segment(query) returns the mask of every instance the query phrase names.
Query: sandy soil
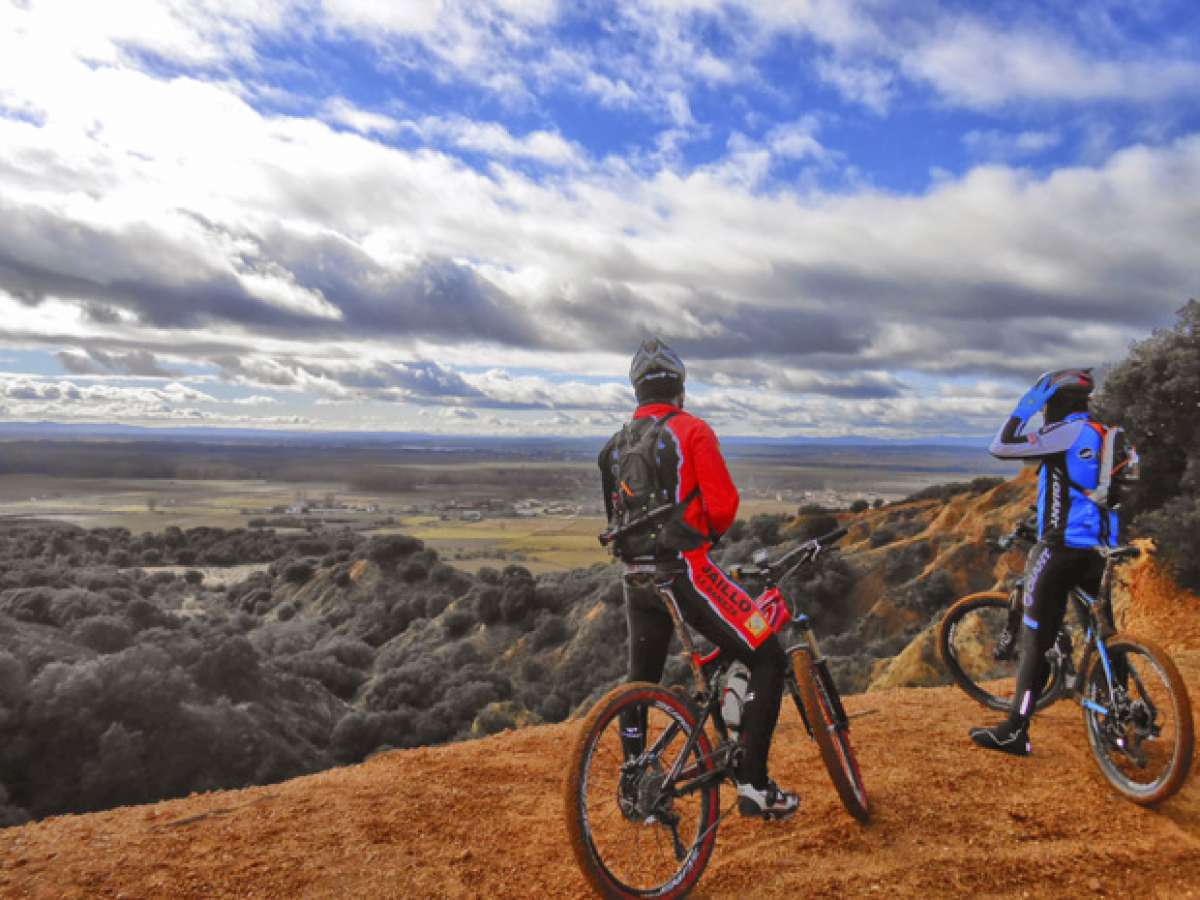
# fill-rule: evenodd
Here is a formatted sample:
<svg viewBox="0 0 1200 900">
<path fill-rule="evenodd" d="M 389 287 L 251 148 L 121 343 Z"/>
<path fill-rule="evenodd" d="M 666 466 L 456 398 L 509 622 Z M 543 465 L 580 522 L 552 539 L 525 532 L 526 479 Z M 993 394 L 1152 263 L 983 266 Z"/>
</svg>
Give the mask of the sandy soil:
<svg viewBox="0 0 1200 900">
<path fill-rule="evenodd" d="M 994 719 L 953 688 L 896 689 L 848 698 L 855 741 L 874 807 L 874 821 L 864 828 L 845 814 L 793 709 L 786 707 L 772 753 L 773 774 L 803 793 L 802 811 L 789 823 L 767 825 L 731 816 L 722 822 L 716 852 L 697 893 L 701 897 L 992 896 L 1200 896 L 1200 781 L 1195 777 L 1159 810 L 1142 809 L 1119 798 L 1103 780 L 1088 751 L 1078 708 L 1063 701 L 1036 719 L 1033 756 L 1022 760 L 975 749 L 966 738 L 967 727 Z M 272 786 L 204 795 L 82 816 L 66 816 L 0 832 L 0 895 L 7 897 L 467 897 L 577 897 L 587 892 L 564 836 L 561 790 L 564 766 L 577 724 L 531 728 L 465 744 L 379 755 L 362 765 L 334 770 Z M 1197 600 L 1146 590 L 1154 597 L 1128 618 L 1139 633 L 1171 646 L 1194 701 L 1200 697 L 1200 647 L 1196 643 Z"/>
</svg>

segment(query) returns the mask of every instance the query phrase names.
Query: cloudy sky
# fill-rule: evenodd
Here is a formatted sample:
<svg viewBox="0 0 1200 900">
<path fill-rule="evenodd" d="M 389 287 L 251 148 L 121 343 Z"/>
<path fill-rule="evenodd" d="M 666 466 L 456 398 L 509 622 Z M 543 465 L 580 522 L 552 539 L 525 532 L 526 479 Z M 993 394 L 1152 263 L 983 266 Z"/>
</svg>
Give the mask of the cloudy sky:
<svg viewBox="0 0 1200 900">
<path fill-rule="evenodd" d="M 924 436 L 987 433 L 1031 378 L 1046 368 L 1113 361 L 1200 291 L 1200 6 L 1191 1 L 930 2 L 923 0 L 278 0 L 123 0 L 119 3 L 0 0 L 0 419 L 499 433 L 602 433 L 621 420 L 633 402 L 625 377 L 631 352 L 644 335 L 661 334 L 689 363 L 689 404 L 727 434 Z"/>
</svg>

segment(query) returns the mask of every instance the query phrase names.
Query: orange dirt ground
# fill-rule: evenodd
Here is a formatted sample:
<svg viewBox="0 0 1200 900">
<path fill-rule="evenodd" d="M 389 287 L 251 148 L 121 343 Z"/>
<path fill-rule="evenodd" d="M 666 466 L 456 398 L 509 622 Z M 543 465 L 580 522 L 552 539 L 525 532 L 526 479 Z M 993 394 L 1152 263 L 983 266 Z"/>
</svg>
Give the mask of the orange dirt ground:
<svg viewBox="0 0 1200 900">
<path fill-rule="evenodd" d="M 786 706 L 772 752 L 772 773 L 804 795 L 800 813 L 789 823 L 766 825 L 730 816 L 721 824 L 716 852 L 695 897 L 993 896 L 1200 896 L 1200 781 L 1195 777 L 1158 811 L 1143 809 L 1119 798 L 1103 780 L 1089 754 L 1078 708 L 1063 701 L 1036 719 L 1033 756 L 1022 760 L 975 749 L 966 738 L 967 728 L 995 718 L 949 687 L 891 690 L 848 698 L 855 742 L 874 807 L 872 824 L 863 828 L 844 813 L 794 710 Z M 459 745 L 383 754 L 364 763 L 271 786 L 211 794 L 88 815 L 64 816 L 0 832 L 0 895 L 7 897 L 520 897 L 577 897 L 588 892 L 565 838 L 561 792 L 563 767 L 578 726 L 572 723 L 526 729 Z M 1200 649 L 1195 640 L 1200 604 L 1194 597 L 1156 598 L 1127 615 L 1129 628 L 1171 647 L 1195 702 L 1200 696 Z"/>
</svg>

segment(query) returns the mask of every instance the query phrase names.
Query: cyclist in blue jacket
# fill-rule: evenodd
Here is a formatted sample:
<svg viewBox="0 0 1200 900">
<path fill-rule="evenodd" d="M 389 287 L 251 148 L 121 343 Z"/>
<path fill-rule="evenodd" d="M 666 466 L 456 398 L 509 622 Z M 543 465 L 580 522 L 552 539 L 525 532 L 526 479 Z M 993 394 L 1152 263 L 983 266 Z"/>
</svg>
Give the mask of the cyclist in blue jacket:
<svg viewBox="0 0 1200 900">
<path fill-rule="evenodd" d="M 1045 680 L 1046 653 L 1054 643 L 1062 624 L 1069 590 L 1077 585 L 1091 593 L 1097 592 L 1104 562 L 1093 548 L 1119 544 L 1120 521 L 1111 503 L 1102 507 L 1088 495 L 1099 483 L 1105 427 L 1091 419 L 1088 399 L 1095 385 L 1090 369 L 1067 369 L 1044 374 L 1019 402 L 989 447 L 992 455 L 1002 459 L 1018 459 L 1039 465 L 1037 516 L 1039 541 L 1031 550 L 1027 561 L 1023 616 L 1017 645 L 1018 663 L 1016 690 L 1008 718 L 997 726 L 971 729 L 970 738 L 981 747 L 1024 756 L 1032 751 L 1028 733 L 1038 687 Z M 1029 421 L 1044 408 L 1042 428 L 1028 432 Z"/>
</svg>

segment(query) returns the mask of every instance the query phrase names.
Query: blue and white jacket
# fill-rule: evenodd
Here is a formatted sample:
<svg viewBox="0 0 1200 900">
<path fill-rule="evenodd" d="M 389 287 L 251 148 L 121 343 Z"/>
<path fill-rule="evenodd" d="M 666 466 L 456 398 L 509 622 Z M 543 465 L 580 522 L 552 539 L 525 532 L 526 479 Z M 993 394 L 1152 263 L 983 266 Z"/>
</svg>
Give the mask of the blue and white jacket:
<svg viewBox="0 0 1200 900">
<path fill-rule="evenodd" d="M 1013 414 L 1001 428 L 988 449 L 992 455 L 1002 459 L 1019 459 L 1031 464 L 1039 464 L 1038 522 L 1040 540 L 1048 544 L 1076 548 L 1090 548 L 1098 545 L 1117 546 L 1120 536 L 1120 523 L 1117 511 L 1103 509 L 1089 498 L 1086 492 L 1094 489 L 1100 480 L 1100 461 L 1104 439 L 1104 428 L 1092 420 L 1087 413 L 1079 412 L 1032 432 L 1024 433 L 1029 420 Z"/>
</svg>

